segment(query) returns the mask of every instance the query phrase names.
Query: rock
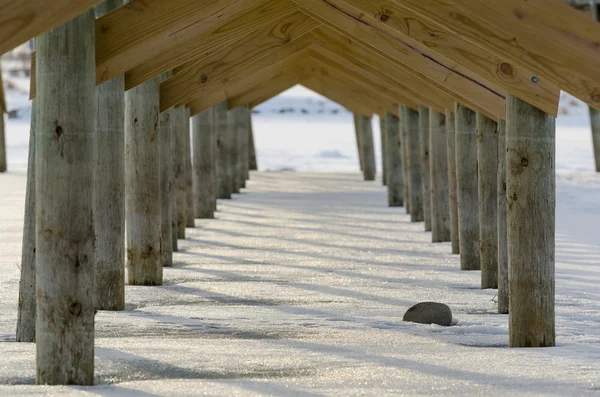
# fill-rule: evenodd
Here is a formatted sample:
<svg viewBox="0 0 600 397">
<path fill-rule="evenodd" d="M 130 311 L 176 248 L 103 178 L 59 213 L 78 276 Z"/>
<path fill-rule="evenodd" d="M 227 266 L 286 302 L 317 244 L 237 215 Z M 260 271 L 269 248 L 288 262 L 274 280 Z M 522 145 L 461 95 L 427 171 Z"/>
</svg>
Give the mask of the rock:
<svg viewBox="0 0 600 397">
<path fill-rule="evenodd" d="M 448 326 L 452 325 L 452 313 L 449 307 L 445 304 L 434 302 L 422 302 L 413 306 L 404 314 L 403 321 L 427 324 L 435 324 L 443 326 Z"/>
</svg>

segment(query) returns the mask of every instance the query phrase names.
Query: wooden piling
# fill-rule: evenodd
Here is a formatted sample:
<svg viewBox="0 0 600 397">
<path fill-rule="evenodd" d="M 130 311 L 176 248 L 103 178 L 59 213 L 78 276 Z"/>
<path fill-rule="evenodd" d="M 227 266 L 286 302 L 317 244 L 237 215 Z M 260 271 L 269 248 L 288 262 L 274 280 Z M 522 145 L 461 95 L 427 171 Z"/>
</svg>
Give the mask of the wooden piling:
<svg viewBox="0 0 600 397">
<path fill-rule="evenodd" d="M 159 120 L 159 135 L 160 169 L 161 213 L 161 247 L 162 257 L 161 262 L 164 267 L 173 267 L 173 202 L 175 199 L 173 196 L 173 180 L 172 167 L 173 163 L 172 152 L 172 122 L 171 117 L 173 108 L 170 108 L 160 113 Z M 161 75 L 161 81 L 163 81 L 172 75 L 170 71 Z"/>
<path fill-rule="evenodd" d="M 95 54 L 95 23 L 94 10 L 90 9 L 66 23 L 43 34 L 36 39 L 36 79 L 37 83 L 36 140 L 36 284 L 37 297 L 36 324 L 36 383 L 42 385 L 92 385 L 94 380 L 94 233 L 92 212 L 94 204 L 94 157 L 96 133 Z"/>
<path fill-rule="evenodd" d="M 196 217 L 202 219 L 210 219 L 214 218 L 215 185 L 214 173 L 215 163 L 215 135 L 212 121 L 213 119 L 213 109 L 210 108 L 192 118 L 193 148 L 193 163 L 195 183 Z"/>
<path fill-rule="evenodd" d="M 596 108 L 589 107 L 589 111 L 591 124 L 592 134 L 592 140 L 596 172 L 600 172 L 600 110 L 594 109 Z"/>
<path fill-rule="evenodd" d="M 160 80 L 158 77 L 125 92 L 125 127 L 126 159 L 125 163 L 127 246 L 127 264 L 128 284 L 133 285 L 162 285 L 161 218 L 160 166 L 159 119 L 159 88 Z"/>
<path fill-rule="evenodd" d="M 386 115 L 379 115 L 380 125 L 380 129 L 381 149 L 382 171 L 382 183 L 385 187 L 387 184 L 387 152 L 386 145 L 387 147 L 386 134 Z"/>
<path fill-rule="evenodd" d="M 239 132 L 239 139 L 240 149 L 239 147 L 241 166 L 241 175 L 240 188 L 246 188 L 246 182 L 249 178 L 249 130 L 250 114 L 250 110 L 248 105 L 242 105 L 242 116 L 241 120 L 242 126 Z"/>
<path fill-rule="evenodd" d="M 252 113 L 250 110 L 248 113 L 248 130 L 249 138 L 248 136 L 249 148 L 249 171 L 258 171 L 258 165 L 255 148 L 254 134 L 253 130 L 252 117 Z M 249 180 L 249 175 L 248 178 Z"/>
<path fill-rule="evenodd" d="M 361 125 L 360 115 L 356 113 L 354 113 L 353 117 L 354 123 L 354 127 L 356 140 L 356 144 L 359 162 L 360 170 L 362 173 L 364 170 L 364 163 L 363 154 L 361 148 L 362 147 L 361 140 L 361 135 L 360 131 Z"/>
<path fill-rule="evenodd" d="M 388 205 L 391 207 L 399 207 L 404 205 L 404 171 L 402 165 L 402 158 L 403 148 L 401 144 L 399 122 L 399 118 L 390 113 L 385 113 L 383 126 L 384 130 L 384 135 L 383 139 L 386 141 L 385 150 L 383 154 L 387 170 L 387 175 Z"/>
<path fill-rule="evenodd" d="M 479 224 L 478 193 L 477 137 L 476 114 L 471 110 L 459 104 L 455 104 L 455 113 L 456 154 L 457 172 L 457 194 L 460 250 L 462 270 L 480 270 Z"/>
<path fill-rule="evenodd" d="M 555 345 L 555 209 L 556 197 L 555 174 L 555 118 L 511 95 L 507 96 L 507 121 L 506 136 L 507 224 L 510 298 L 509 305 L 509 346 L 514 347 L 546 347 Z"/>
<path fill-rule="evenodd" d="M 213 115 L 214 119 L 217 143 L 217 198 L 222 199 L 231 199 L 232 192 L 232 186 L 231 152 L 231 146 L 232 142 L 231 137 L 232 130 L 228 113 L 228 105 L 226 101 L 215 106 Z"/>
<path fill-rule="evenodd" d="M 96 309 L 101 310 L 124 310 L 125 304 L 125 131 L 124 76 L 120 75 L 96 87 L 97 103 L 97 140 L 95 160 L 95 192 L 94 227 L 96 237 L 95 262 L 95 289 Z M 124 4 L 122 0 L 109 0 L 95 7 L 96 18 L 102 16 Z"/>
<path fill-rule="evenodd" d="M 501 314 L 507 314 L 509 309 L 508 260 L 507 231 L 507 217 L 506 190 L 506 122 L 499 118 L 498 125 L 498 166 L 497 195 L 498 239 L 498 312 Z"/>
<path fill-rule="evenodd" d="M 227 116 L 230 130 L 229 135 L 229 157 L 228 159 L 231 172 L 229 183 L 231 184 L 230 189 L 232 193 L 239 194 L 240 190 L 241 168 L 240 159 L 241 161 L 241 156 L 239 152 L 240 147 L 238 134 L 242 124 L 240 118 L 243 117 L 243 113 L 239 107 L 238 107 L 229 111 Z"/>
<path fill-rule="evenodd" d="M 180 239 L 186 239 L 186 234 L 185 230 L 187 223 L 186 217 L 187 213 L 186 174 L 186 160 L 185 125 L 187 118 L 185 107 L 181 106 L 172 110 L 171 116 L 172 124 L 172 133 L 174 142 L 173 161 L 173 175 L 176 215 L 177 229 L 177 237 Z"/>
<path fill-rule="evenodd" d="M 402 155 L 402 164 L 404 175 L 404 201 L 406 213 L 411 214 L 410 197 L 411 195 L 410 190 L 411 186 L 410 181 L 410 176 L 408 163 L 409 145 L 409 138 L 408 134 L 407 129 L 404 122 L 405 113 L 405 109 L 401 104 L 399 107 L 399 124 L 401 140 L 401 144 L 403 152 Z"/>
<path fill-rule="evenodd" d="M 411 222 L 421 222 L 424 220 L 423 205 L 422 171 L 421 166 L 421 152 L 419 122 L 419 113 L 403 105 L 402 108 L 402 117 L 403 127 L 408 137 L 407 142 L 408 151 L 407 162 L 409 177 L 410 206 Z"/>
<path fill-rule="evenodd" d="M 186 206 L 186 227 L 195 228 L 195 204 L 193 180 L 192 159 L 191 145 L 190 114 L 190 110 L 186 107 L 185 112 L 184 134 L 185 140 L 185 184 Z"/>
<path fill-rule="evenodd" d="M 446 123 L 448 170 L 449 212 L 450 210 L 450 230 L 452 246 L 452 254 L 460 254 L 458 215 L 457 190 L 456 154 L 455 114 L 450 110 L 446 110 Z"/>
<path fill-rule="evenodd" d="M 420 160 L 422 184 L 423 206 L 423 215 L 425 231 L 431 231 L 431 212 L 430 189 L 430 182 L 429 135 L 429 108 L 424 106 L 419 106 L 419 123 L 420 145 Z"/>
<path fill-rule="evenodd" d="M 4 115 L 7 110 L 4 92 L 2 77 L 2 72 L 0 67 L 0 174 L 7 171 L 6 146 L 5 128 Z"/>
<path fill-rule="evenodd" d="M 436 111 L 435 109 L 430 109 L 429 113 L 430 141 L 430 198 L 431 212 L 432 242 L 444 242 L 451 241 L 450 227 L 449 191 L 448 182 L 448 169 L 447 148 L 446 115 Z"/>
<path fill-rule="evenodd" d="M 498 199 L 497 187 L 498 153 L 498 126 L 496 122 L 477 112 L 478 148 L 478 189 L 479 211 L 481 285 L 481 289 L 497 289 L 498 265 L 498 219 L 497 215 Z"/>
</svg>

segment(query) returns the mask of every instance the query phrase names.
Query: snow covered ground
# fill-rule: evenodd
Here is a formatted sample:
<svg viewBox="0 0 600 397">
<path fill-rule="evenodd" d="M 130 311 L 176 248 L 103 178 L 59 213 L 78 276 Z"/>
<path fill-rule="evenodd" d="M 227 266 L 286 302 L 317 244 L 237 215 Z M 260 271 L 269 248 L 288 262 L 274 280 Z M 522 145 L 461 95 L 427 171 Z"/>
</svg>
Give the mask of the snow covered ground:
<svg viewBox="0 0 600 397">
<path fill-rule="evenodd" d="M 597 228 L 600 223 L 600 177 L 594 174 L 589 129 L 583 112 L 559 119 L 557 135 L 557 348 L 542 349 L 507 349 L 507 316 L 496 314 L 495 291 L 479 290 L 479 272 L 461 272 L 458 257 L 450 255 L 450 244 L 433 244 L 421 224 L 411 224 L 403 209 L 386 207 L 385 191 L 380 182 L 363 182 L 359 176 L 351 115 L 312 97 L 304 101 L 307 112 L 278 112 L 307 94 L 299 89 L 263 106 L 254 119 L 259 168 L 273 172 L 253 173 L 247 190 L 230 201 L 220 201 L 218 219 L 198 221 L 175 256 L 176 267 L 166 270 L 164 287 L 127 287 L 127 312 L 97 314 L 96 357 L 97 388 L 31 386 L 35 375 L 35 345 L 14 343 L 28 131 L 27 117 L 8 122 L 9 173 L 0 176 L 0 342 L 0 395 L 194 396 L 198 395 L 389 396 L 510 395 L 581 396 L 600 395 L 600 245 Z M 409 306 L 423 300 L 442 301 L 451 307 L 458 324 L 450 328 L 403 323 L 401 317 Z M 374 135 L 379 148 L 378 123 L 374 120 Z"/>
</svg>

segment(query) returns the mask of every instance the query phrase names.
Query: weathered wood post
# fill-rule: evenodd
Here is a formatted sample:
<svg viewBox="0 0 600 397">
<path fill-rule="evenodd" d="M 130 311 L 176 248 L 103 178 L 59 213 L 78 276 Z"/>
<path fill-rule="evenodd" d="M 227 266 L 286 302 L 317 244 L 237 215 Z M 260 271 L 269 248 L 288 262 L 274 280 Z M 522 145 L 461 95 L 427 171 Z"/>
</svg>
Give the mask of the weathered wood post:
<svg viewBox="0 0 600 397">
<path fill-rule="evenodd" d="M 185 138 L 185 184 L 186 206 L 186 227 L 195 228 L 195 214 L 196 216 L 195 204 L 193 178 L 191 145 L 190 114 L 189 108 L 185 108 L 185 122 L 184 126 Z"/>
<path fill-rule="evenodd" d="M 360 170 L 361 172 L 364 171 L 364 163 L 363 154 L 361 148 L 362 147 L 361 140 L 361 135 L 360 131 L 361 125 L 360 116 L 358 113 L 354 113 L 353 116 L 355 131 L 356 140 L 356 144 L 359 162 Z"/>
<path fill-rule="evenodd" d="M 387 184 L 387 169 L 388 165 L 386 143 L 387 145 L 386 136 L 386 115 L 379 115 L 380 125 L 381 148 L 382 170 L 382 183 L 385 187 Z"/>
<path fill-rule="evenodd" d="M 476 113 L 459 104 L 455 104 L 455 113 L 456 155 L 458 216 L 459 226 L 459 239 L 462 270 L 480 270 L 479 226 L 477 153 L 477 136 Z"/>
<path fill-rule="evenodd" d="M 94 229 L 96 237 L 95 261 L 95 290 L 96 308 L 100 310 L 124 310 L 125 302 L 125 136 L 124 76 L 120 75 L 96 87 L 97 101 L 97 141 L 95 157 L 95 190 Z M 107 0 L 95 8 L 96 18 L 104 15 L 122 5 L 123 0 Z"/>
<path fill-rule="evenodd" d="M 36 76 L 37 86 L 36 111 L 36 272 L 37 307 L 36 330 L 36 384 L 54 384 L 93 385 L 94 377 L 94 232 L 92 214 L 94 203 L 94 157 L 96 134 L 95 55 L 95 11 L 91 9 L 63 25 L 44 33 L 36 39 Z"/>
<path fill-rule="evenodd" d="M 255 148 L 255 144 L 254 137 L 252 119 L 252 113 L 250 110 L 248 113 L 248 135 L 249 133 L 248 139 L 249 147 L 248 145 L 249 167 L 249 171 L 258 171 L 258 166 Z M 248 177 L 249 180 L 249 174 Z"/>
<path fill-rule="evenodd" d="M 239 107 L 238 107 L 229 111 L 227 116 L 230 130 L 229 138 L 230 140 L 229 160 L 229 166 L 231 170 L 231 176 L 229 182 L 231 184 L 230 188 L 231 192 L 236 194 L 240 192 L 240 181 L 241 177 L 240 170 L 241 172 L 240 162 L 241 156 L 239 152 L 240 147 L 238 135 L 241 127 L 241 117 L 243 117 L 243 113 Z"/>
<path fill-rule="evenodd" d="M 477 112 L 478 146 L 478 183 L 480 238 L 481 288 L 486 289 L 497 289 L 498 265 L 498 220 L 497 216 L 498 196 L 497 192 L 498 148 L 498 126 L 496 122 Z"/>
<path fill-rule="evenodd" d="M 217 198 L 222 199 L 231 199 L 233 183 L 232 185 L 231 149 L 232 141 L 231 136 L 233 131 L 228 114 L 228 105 L 226 101 L 214 106 L 214 119 L 217 143 Z"/>
<path fill-rule="evenodd" d="M 422 175 L 420 149 L 419 113 L 403 105 L 401 115 L 403 126 L 408 137 L 407 142 L 408 151 L 407 164 L 409 178 L 408 182 L 410 185 L 409 191 L 410 195 L 410 206 L 411 222 L 422 222 L 424 218 L 424 214 L 422 180 Z"/>
<path fill-rule="evenodd" d="M 186 239 L 186 234 L 185 230 L 187 223 L 186 217 L 187 213 L 186 175 L 185 169 L 186 165 L 185 157 L 186 153 L 185 134 L 185 124 L 187 120 L 186 108 L 183 105 L 172 110 L 171 116 L 172 128 L 172 133 L 174 142 L 173 161 L 173 176 L 176 214 L 177 232 L 178 239 Z"/>
<path fill-rule="evenodd" d="M 363 160 L 363 173 L 365 181 L 374 181 L 376 177 L 376 166 L 375 153 L 372 129 L 372 118 L 361 114 L 359 117 L 359 121 L 360 129 L 359 127 L 361 149 Z"/>
<path fill-rule="evenodd" d="M 402 160 L 404 176 L 404 201 L 406 213 L 409 214 L 411 213 L 411 205 L 410 201 L 411 191 L 410 193 L 411 186 L 410 182 L 409 161 L 409 135 L 407 131 L 406 124 L 404 121 L 405 113 L 404 115 L 405 109 L 401 104 L 399 107 L 399 124 L 401 140 L 401 144 L 403 152 L 402 155 Z"/>
<path fill-rule="evenodd" d="M 175 111 L 173 108 L 170 115 L 171 121 L 171 164 L 170 168 L 171 190 L 171 202 L 172 242 L 172 248 L 173 252 L 178 252 L 178 217 L 177 198 L 178 182 L 175 173 L 175 165 L 176 163 L 175 156 L 177 152 L 176 143 L 176 135 L 175 133 L 176 129 L 175 122 L 176 124 L 175 115 Z"/>
<path fill-rule="evenodd" d="M 506 177 L 506 121 L 499 118 L 498 125 L 498 164 L 497 195 L 498 237 L 498 312 L 502 314 L 507 314 L 509 307 L 508 262 L 507 231 Z"/>
<path fill-rule="evenodd" d="M 35 152 L 36 108 L 36 99 L 33 99 L 32 105 L 30 131 L 26 190 L 25 203 L 24 223 L 22 245 L 22 257 L 21 261 L 18 306 L 18 315 L 16 333 L 16 338 L 17 342 L 35 342 L 36 315 L 36 233 L 35 192 L 36 188 L 35 179 Z"/>
<path fill-rule="evenodd" d="M 600 172 L 600 111 L 595 108 L 589 107 L 589 111 L 591 124 L 592 134 L 592 139 L 595 162 L 595 166 L 596 172 Z"/>
<path fill-rule="evenodd" d="M 235 137 L 235 155 L 234 159 L 235 171 L 235 188 L 237 193 L 240 193 L 240 189 L 245 186 L 244 156 L 243 155 L 245 149 L 247 153 L 247 113 L 246 115 L 247 105 L 243 105 L 234 110 L 237 112 L 235 118 L 236 122 Z"/>
<path fill-rule="evenodd" d="M 172 142 L 173 138 L 172 131 L 172 122 L 171 117 L 173 108 L 170 108 L 160 113 L 158 141 L 159 139 L 160 165 L 161 217 L 161 247 L 162 257 L 161 262 L 164 267 L 173 267 L 173 182 L 172 167 L 173 163 L 172 152 Z M 172 75 L 170 71 L 161 75 L 161 81 L 165 80 Z"/>
<path fill-rule="evenodd" d="M 450 228 L 450 217 L 449 198 L 448 175 L 446 116 L 431 108 L 429 112 L 430 117 L 429 121 L 430 133 L 430 196 L 431 212 L 432 242 L 444 242 L 451 241 Z"/>
<path fill-rule="evenodd" d="M 4 93 L 1 67 L 0 69 L 0 172 L 6 172 L 7 168 L 6 149 L 5 126 L 4 119 L 4 115 L 7 111 L 7 107 Z"/>
<path fill-rule="evenodd" d="M 133 285 L 162 285 L 163 274 L 161 244 L 161 215 L 162 209 L 160 185 L 159 96 L 160 77 L 156 77 L 125 92 L 125 120 L 126 166 L 125 170 L 126 204 L 127 264 L 128 284 Z"/>
<path fill-rule="evenodd" d="M 431 212 L 430 189 L 430 181 L 429 136 L 429 108 L 421 105 L 419 107 L 419 123 L 420 145 L 420 160 L 423 197 L 423 210 L 425 231 L 431 231 Z"/>
<path fill-rule="evenodd" d="M 555 208 L 556 198 L 555 175 L 555 118 L 511 95 L 507 99 L 506 159 L 507 197 L 507 220 L 510 300 L 509 305 L 509 346 L 514 347 L 543 347 L 555 345 Z"/>
<path fill-rule="evenodd" d="M 384 139 L 386 142 L 385 151 L 383 154 L 387 170 L 388 205 L 392 207 L 404 206 L 404 171 L 402 161 L 403 148 L 400 137 L 399 119 L 394 115 L 386 112 L 383 125 L 384 131 Z"/>
<path fill-rule="evenodd" d="M 209 108 L 193 117 L 192 120 L 193 145 L 193 163 L 195 183 L 196 217 L 202 219 L 210 219 L 214 218 L 215 185 L 214 173 L 215 163 L 215 131 L 213 127 L 213 109 Z"/>
<path fill-rule="evenodd" d="M 248 105 L 242 105 L 242 114 L 241 118 L 242 126 L 241 130 L 239 132 L 240 153 L 241 169 L 241 179 L 240 188 L 246 188 L 246 182 L 249 178 L 249 132 L 250 110 Z"/>
<path fill-rule="evenodd" d="M 458 215 L 457 190 L 456 145 L 455 122 L 455 116 L 453 112 L 449 110 L 446 110 L 446 123 L 448 170 L 449 203 L 450 219 L 450 230 L 452 246 L 452 254 L 460 254 L 459 234 Z"/>
</svg>

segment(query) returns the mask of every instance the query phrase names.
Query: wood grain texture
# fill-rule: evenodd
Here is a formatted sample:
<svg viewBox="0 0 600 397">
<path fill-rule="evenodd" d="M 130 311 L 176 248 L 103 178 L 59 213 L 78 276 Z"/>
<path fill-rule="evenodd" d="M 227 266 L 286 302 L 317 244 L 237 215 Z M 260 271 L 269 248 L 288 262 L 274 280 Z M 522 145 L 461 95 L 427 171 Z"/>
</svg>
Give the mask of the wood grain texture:
<svg viewBox="0 0 600 397">
<path fill-rule="evenodd" d="M 408 177 L 410 201 L 410 208 L 411 222 L 420 222 L 424 221 L 423 202 L 422 175 L 420 152 L 419 112 L 413 110 L 403 105 L 401 109 L 400 121 L 403 125 L 404 131 L 407 137 L 407 159 Z"/>
<path fill-rule="evenodd" d="M 458 215 L 457 190 L 457 178 L 456 145 L 455 122 L 455 115 L 451 110 L 446 110 L 446 123 L 448 170 L 449 203 L 450 219 L 450 227 L 452 247 L 452 254 L 460 254 Z"/>
<path fill-rule="evenodd" d="M 275 78 L 264 81 L 256 82 L 256 84 L 247 90 L 228 99 L 230 110 L 236 107 L 244 105 L 248 105 L 252 108 L 257 106 L 299 83 L 299 81 L 306 77 L 306 72 L 293 68 L 284 70 L 286 71 Z"/>
<path fill-rule="evenodd" d="M 359 100 L 361 93 L 354 90 L 345 84 L 338 83 L 332 79 L 324 79 L 321 77 L 312 77 L 301 82 L 302 85 L 335 102 L 341 105 L 347 109 L 355 113 L 359 113 L 367 115 L 371 115 L 383 110 L 378 106 L 373 104 L 368 98 L 364 98 L 364 100 Z"/>
<path fill-rule="evenodd" d="M 209 57 L 195 64 L 178 71 L 174 76 L 161 84 L 161 110 L 184 103 L 203 90 L 209 90 L 220 82 L 225 81 L 237 73 L 246 71 L 251 64 L 309 32 L 320 24 L 298 11 L 292 14 L 274 22 L 266 28 L 262 29 Z"/>
<path fill-rule="evenodd" d="M 337 0 L 351 5 L 365 14 L 355 15 L 373 26 L 380 29 L 382 34 L 391 36 L 401 45 L 434 60 L 448 69 L 449 73 L 456 73 L 470 79 L 488 89 L 505 97 L 508 91 L 550 114 L 557 115 L 560 89 L 547 80 L 533 82 L 531 74 L 511 62 L 469 42 L 441 26 L 435 24 L 409 9 L 398 6 L 396 1 L 384 0 Z"/>
<path fill-rule="evenodd" d="M 401 132 L 399 124 L 399 118 L 387 111 L 384 116 L 383 128 L 385 141 L 384 164 L 386 169 L 388 206 L 393 207 L 400 207 L 404 205 L 404 186 L 403 151 L 402 141 L 400 136 Z"/>
<path fill-rule="evenodd" d="M 498 157 L 497 194 L 498 238 L 498 313 L 503 314 L 508 314 L 509 310 L 509 293 L 508 268 L 507 222 L 506 171 L 506 121 L 498 120 Z"/>
<path fill-rule="evenodd" d="M 429 109 L 429 124 L 430 132 L 429 136 L 430 160 L 430 189 L 431 211 L 432 239 L 432 243 L 451 241 L 450 231 L 448 181 L 448 174 L 446 117 L 445 113 L 438 112 L 433 109 Z"/>
</svg>

